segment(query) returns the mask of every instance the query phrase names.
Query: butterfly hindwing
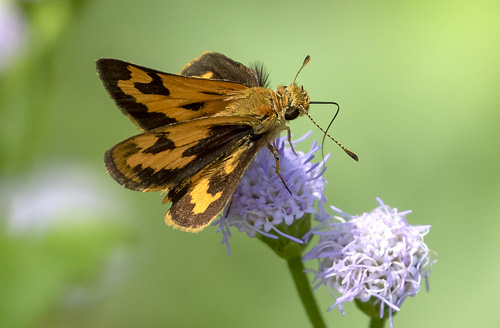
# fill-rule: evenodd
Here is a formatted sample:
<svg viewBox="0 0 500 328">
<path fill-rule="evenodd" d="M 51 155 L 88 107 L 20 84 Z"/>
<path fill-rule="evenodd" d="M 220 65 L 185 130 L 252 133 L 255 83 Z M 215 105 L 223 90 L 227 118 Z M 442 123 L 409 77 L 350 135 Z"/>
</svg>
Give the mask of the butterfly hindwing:
<svg viewBox="0 0 500 328">
<path fill-rule="evenodd" d="M 164 202 L 172 201 L 172 205 L 165 215 L 165 222 L 168 224 L 185 231 L 197 232 L 207 226 L 222 210 L 229 201 L 236 190 L 238 184 L 246 170 L 255 157 L 259 150 L 265 142 L 263 138 L 252 140 L 249 136 L 242 139 L 234 145 L 230 152 L 222 156 L 199 172 L 183 185 L 178 186 L 169 192 Z"/>
<path fill-rule="evenodd" d="M 122 111 L 126 115 L 143 130 L 150 130 L 158 127 L 186 121 L 201 117 L 207 117 L 222 113 L 227 105 L 226 100 L 229 94 L 246 89 L 245 85 L 236 83 L 183 76 L 165 73 L 116 59 L 102 58 L 96 64 L 99 75 L 109 93 Z"/>
<path fill-rule="evenodd" d="M 214 52 L 206 52 L 185 65 L 179 74 L 186 76 L 193 76 L 211 79 L 230 81 L 242 84 L 251 87 L 259 87 L 259 79 L 255 71 L 238 62 L 235 61 L 222 54 Z"/>
</svg>

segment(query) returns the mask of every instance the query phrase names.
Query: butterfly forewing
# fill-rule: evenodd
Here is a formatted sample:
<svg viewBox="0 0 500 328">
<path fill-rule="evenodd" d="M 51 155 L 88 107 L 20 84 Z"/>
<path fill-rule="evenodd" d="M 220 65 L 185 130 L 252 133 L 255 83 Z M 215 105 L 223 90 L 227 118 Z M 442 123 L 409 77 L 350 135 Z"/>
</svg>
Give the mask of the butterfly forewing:
<svg viewBox="0 0 500 328">
<path fill-rule="evenodd" d="M 229 94 L 246 89 L 245 85 L 231 82 L 211 80 L 199 78 L 182 76 L 165 73 L 123 61 L 114 59 L 103 58 L 97 61 L 97 69 L 100 77 L 109 93 L 122 111 L 126 115 L 143 130 L 150 130 L 158 127 L 186 121 L 201 117 L 209 117 L 224 111 L 227 105 L 225 101 Z"/>
<path fill-rule="evenodd" d="M 241 139 L 252 134 L 253 130 L 246 118 L 233 116 L 229 118 L 223 117 L 204 118 L 157 128 L 130 138 L 118 144 L 107 152 L 105 156 L 105 163 L 111 176 L 126 188 L 139 191 L 167 191 L 196 173 L 215 160 L 222 154 L 226 153 Z"/>
</svg>

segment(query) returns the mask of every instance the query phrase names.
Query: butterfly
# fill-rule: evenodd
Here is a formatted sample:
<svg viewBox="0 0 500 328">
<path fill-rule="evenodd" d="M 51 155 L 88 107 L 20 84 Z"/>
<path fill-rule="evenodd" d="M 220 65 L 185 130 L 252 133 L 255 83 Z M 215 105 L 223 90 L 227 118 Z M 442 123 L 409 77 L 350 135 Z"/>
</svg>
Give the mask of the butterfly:
<svg viewBox="0 0 500 328">
<path fill-rule="evenodd" d="M 287 122 L 308 114 L 310 99 L 303 87 L 297 85 L 295 81 L 299 73 L 309 60 L 308 55 L 291 85 L 271 90 L 267 84 L 268 75 L 262 65 L 255 64 L 250 68 L 219 53 L 208 51 L 184 66 L 178 75 L 166 73 L 120 60 L 108 58 L 100 58 L 96 64 L 98 74 L 108 92 L 122 112 L 137 125 L 141 133 L 119 143 L 105 153 L 104 162 L 111 177 L 126 188 L 142 192 L 159 191 L 166 193 L 163 203 L 173 203 L 165 216 L 165 223 L 181 230 L 195 232 L 202 230 L 216 217 L 229 202 L 242 176 L 261 148 L 268 147 L 276 159 L 276 171 L 279 176 L 279 157 L 273 140 L 284 130 L 290 132 Z M 357 160 L 357 156 L 346 148 L 339 144 L 350 156 Z"/>
</svg>

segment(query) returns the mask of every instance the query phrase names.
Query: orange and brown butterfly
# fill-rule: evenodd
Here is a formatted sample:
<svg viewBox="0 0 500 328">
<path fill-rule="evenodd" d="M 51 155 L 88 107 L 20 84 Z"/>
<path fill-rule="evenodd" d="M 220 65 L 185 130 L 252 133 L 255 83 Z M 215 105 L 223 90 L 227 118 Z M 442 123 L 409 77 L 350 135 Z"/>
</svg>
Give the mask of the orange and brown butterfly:
<svg viewBox="0 0 500 328">
<path fill-rule="evenodd" d="M 96 64 L 98 73 L 105 87 L 118 106 L 140 129 L 141 133 L 117 144 L 105 153 L 105 164 L 110 175 L 119 183 L 129 189 L 139 191 L 161 191 L 167 194 L 162 203 L 173 203 L 165 216 L 165 223 L 185 231 L 196 232 L 204 228 L 217 216 L 230 200 L 236 189 L 238 183 L 260 149 L 266 145 L 276 157 L 276 170 L 279 175 L 278 154 L 273 142 L 283 129 L 289 131 L 287 122 L 303 115 L 308 115 L 310 100 L 306 91 L 294 82 L 288 86 L 279 86 L 275 91 L 266 87 L 267 75 L 261 65 L 255 65 L 250 68 L 219 53 L 206 52 L 183 67 L 179 75 L 165 73 L 117 59 L 105 58 L 99 59 Z M 352 157 L 357 160 L 356 155 L 341 146 Z M 302 67 L 310 60 L 307 56 Z"/>
</svg>

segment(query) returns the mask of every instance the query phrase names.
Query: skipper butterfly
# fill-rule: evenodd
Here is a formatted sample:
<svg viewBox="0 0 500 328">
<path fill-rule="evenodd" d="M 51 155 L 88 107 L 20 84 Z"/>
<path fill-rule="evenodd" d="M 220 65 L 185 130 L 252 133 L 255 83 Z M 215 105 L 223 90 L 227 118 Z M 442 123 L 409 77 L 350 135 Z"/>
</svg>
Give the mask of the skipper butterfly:
<svg viewBox="0 0 500 328">
<path fill-rule="evenodd" d="M 109 175 L 126 188 L 138 191 L 161 191 L 167 194 L 162 203 L 173 203 L 165 216 L 165 223 L 185 231 L 196 232 L 207 226 L 221 211 L 230 200 L 242 176 L 260 149 L 266 145 L 276 157 L 276 171 L 279 176 L 279 160 L 274 141 L 283 130 L 290 132 L 286 122 L 308 114 L 310 99 L 304 88 L 295 83 L 298 73 L 291 85 L 278 87 L 276 91 L 267 87 L 267 76 L 262 65 L 255 65 L 250 68 L 219 53 L 206 52 L 183 67 L 179 75 L 165 73 L 117 59 L 105 58 L 99 59 L 96 64 L 99 76 L 110 95 L 124 114 L 128 116 L 142 132 L 119 143 L 106 152 L 104 159 Z M 339 144 L 356 161 L 358 156 Z M 307 56 L 299 72 L 309 60 Z"/>
</svg>

